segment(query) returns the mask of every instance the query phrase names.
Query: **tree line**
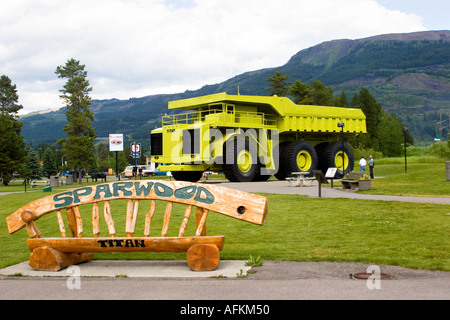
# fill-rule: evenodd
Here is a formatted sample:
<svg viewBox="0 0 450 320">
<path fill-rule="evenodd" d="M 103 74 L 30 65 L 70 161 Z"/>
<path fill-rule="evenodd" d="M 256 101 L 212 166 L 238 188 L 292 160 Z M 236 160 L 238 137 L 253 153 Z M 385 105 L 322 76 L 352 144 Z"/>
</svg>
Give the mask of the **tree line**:
<svg viewBox="0 0 450 320">
<path fill-rule="evenodd" d="M 290 97 L 296 104 L 303 105 L 334 106 L 348 108 L 360 108 L 366 116 L 367 133 L 355 137 L 349 138 L 347 142 L 355 148 L 362 149 L 370 149 L 380 152 L 387 157 L 394 157 L 402 155 L 403 146 L 405 142 L 411 146 L 414 142 L 411 133 L 394 114 L 389 115 L 376 100 L 365 86 L 349 100 L 344 90 L 337 96 L 335 96 L 332 88 L 326 86 L 318 80 L 314 80 L 310 83 L 304 83 L 297 79 L 293 84 L 289 79 L 289 75 L 285 75 L 280 72 L 276 72 L 273 76 L 268 77 L 269 87 L 265 89 L 271 95 Z"/>
<path fill-rule="evenodd" d="M 73 170 L 68 164 L 66 156 L 61 148 L 57 144 L 51 145 L 44 143 L 40 143 L 36 151 L 31 143 L 26 146 L 26 155 L 23 163 L 28 173 L 28 179 L 33 180 L 37 180 L 43 177 L 48 177 L 56 175 L 61 172 Z M 88 173 L 108 172 L 110 168 L 116 168 L 116 159 L 115 152 L 110 152 L 107 145 L 104 143 L 99 143 L 94 148 L 94 160 L 87 169 Z M 136 161 L 131 156 L 130 146 L 126 146 L 123 152 L 119 152 L 118 157 L 118 165 L 119 173 L 123 171 L 126 166 Z M 145 164 L 145 157 L 140 157 L 137 164 L 141 165 Z M 145 152 L 144 147 L 142 152 Z"/>
<path fill-rule="evenodd" d="M 44 144 L 39 145 L 39 153 L 35 150 L 31 144 L 25 146 L 24 139 L 21 133 L 23 123 L 19 119 L 18 112 L 24 107 L 18 103 L 19 97 L 17 91 L 17 87 L 7 75 L 0 76 L 0 180 L 5 186 L 14 178 L 22 177 L 26 181 L 34 179 L 38 179 L 43 176 L 50 176 L 69 168 L 76 173 L 76 179 L 81 183 L 81 172 L 89 167 L 95 170 L 99 164 L 97 155 L 103 151 L 95 149 L 94 142 L 96 136 L 92 123 L 94 119 L 94 114 L 89 108 L 91 101 L 89 94 L 92 90 L 90 86 L 85 68 L 79 61 L 72 58 L 63 65 L 57 67 L 55 73 L 59 78 L 67 80 L 61 91 L 60 97 L 67 108 L 66 115 L 69 123 L 64 127 L 67 137 L 58 141 L 52 147 Z M 121 155 L 120 170 L 126 166 L 125 161 Z M 55 150 L 58 145 L 60 150 Z"/>
<path fill-rule="evenodd" d="M 19 119 L 18 112 L 24 107 L 17 102 L 19 98 L 16 86 L 7 75 L 0 76 L 0 178 L 2 183 L 6 185 L 17 175 L 26 179 L 35 179 L 42 175 L 48 176 L 69 168 L 77 172 L 78 180 L 81 184 L 81 171 L 87 169 L 103 171 L 107 167 L 113 167 L 114 157 L 101 144 L 95 149 L 94 141 L 96 137 L 92 123 L 94 119 L 94 114 L 89 108 L 91 101 L 89 94 L 92 90 L 90 86 L 85 68 L 79 61 L 72 58 L 67 61 L 65 65 L 58 66 L 55 72 L 58 77 L 66 80 L 60 96 L 67 108 L 66 115 L 69 123 L 64 127 L 67 137 L 59 141 L 53 146 L 40 146 L 38 155 L 31 145 L 25 146 L 21 131 L 23 123 Z M 401 155 L 405 136 L 407 143 L 412 144 L 413 140 L 409 130 L 405 131 L 403 125 L 395 115 L 388 115 L 372 95 L 367 88 L 363 88 L 349 101 L 346 94 L 343 90 L 339 96 L 335 96 L 333 90 L 317 80 L 307 84 L 297 80 L 293 83 L 289 81 L 289 76 L 278 72 L 266 80 L 271 84 L 266 90 L 272 95 L 285 96 L 291 97 L 296 104 L 361 108 L 366 116 L 367 134 L 351 138 L 349 142 L 354 147 L 362 149 L 371 149 L 382 152 L 384 156 L 391 157 Z M 120 153 L 118 169 L 122 170 L 132 159 L 127 158 L 127 151 Z M 57 144 L 60 150 L 55 150 Z"/>
</svg>

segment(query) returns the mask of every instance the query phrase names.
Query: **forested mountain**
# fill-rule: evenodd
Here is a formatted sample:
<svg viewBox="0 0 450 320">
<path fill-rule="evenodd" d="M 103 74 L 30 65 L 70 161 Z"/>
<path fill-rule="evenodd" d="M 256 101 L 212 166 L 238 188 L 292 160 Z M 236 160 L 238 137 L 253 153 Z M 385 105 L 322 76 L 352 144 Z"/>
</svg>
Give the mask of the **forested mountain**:
<svg viewBox="0 0 450 320">
<path fill-rule="evenodd" d="M 384 109 L 391 113 L 395 113 L 404 124 L 410 128 L 416 142 L 431 142 L 437 133 L 447 138 L 447 128 L 439 129 L 449 125 L 450 105 L 450 31 L 431 31 L 403 34 L 390 34 L 355 40 L 337 40 L 325 42 L 297 53 L 283 66 L 247 72 L 219 84 L 207 85 L 198 90 L 175 94 L 163 94 L 125 100 L 94 100 L 90 109 L 95 113 L 94 127 L 98 137 L 107 137 L 109 133 L 124 133 L 127 139 L 126 143 L 136 140 L 148 147 L 150 131 L 160 125 L 160 116 L 168 112 L 167 101 L 221 92 L 255 95 L 267 95 L 268 78 L 278 71 L 289 76 L 290 81 L 310 82 L 316 79 L 333 88 L 335 96 L 339 96 L 344 89 L 349 99 L 363 87 L 367 87 Z M 22 117 L 25 140 L 36 145 L 41 142 L 52 144 L 64 136 L 63 126 L 66 122 L 64 108 L 58 111 Z"/>
</svg>

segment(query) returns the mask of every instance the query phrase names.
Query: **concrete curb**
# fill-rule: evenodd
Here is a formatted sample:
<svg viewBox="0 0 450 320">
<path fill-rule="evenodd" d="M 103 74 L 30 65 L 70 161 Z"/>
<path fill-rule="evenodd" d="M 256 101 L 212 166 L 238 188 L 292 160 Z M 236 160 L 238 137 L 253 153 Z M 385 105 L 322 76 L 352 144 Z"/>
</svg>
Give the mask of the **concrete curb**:
<svg viewBox="0 0 450 320">
<path fill-rule="evenodd" d="M 30 277 L 66 277 L 73 276 L 75 272 L 82 277 L 107 277 L 111 278 L 122 277 L 165 278 L 213 278 L 217 277 L 236 278 L 241 274 L 246 275 L 252 266 L 244 266 L 247 261 L 237 260 L 221 260 L 218 268 L 213 271 L 209 271 L 195 272 L 190 269 L 184 260 L 122 260 L 118 261 L 114 260 L 92 260 L 75 266 L 80 269 L 74 269 L 70 267 L 56 272 L 48 271 L 35 271 L 28 265 L 28 261 L 23 262 L 0 270 L 0 275 L 8 276 L 19 275 Z"/>
</svg>

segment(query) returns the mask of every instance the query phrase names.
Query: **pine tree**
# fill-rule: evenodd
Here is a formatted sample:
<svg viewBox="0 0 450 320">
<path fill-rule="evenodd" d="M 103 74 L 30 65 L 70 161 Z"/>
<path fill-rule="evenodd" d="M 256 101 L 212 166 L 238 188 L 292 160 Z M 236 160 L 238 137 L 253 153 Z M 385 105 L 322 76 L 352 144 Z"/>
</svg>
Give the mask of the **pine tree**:
<svg viewBox="0 0 450 320">
<path fill-rule="evenodd" d="M 333 104 L 337 107 L 349 107 L 349 104 L 347 96 L 344 90 L 342 90 L 340 96 L 335 98 L 335 103 Z"/>
<path fill-rule="evenodd" d="M 358 103 L 359 103 L 358 107 L 360 107 L 366 116 L 366 123 L 368 134 L 372 137 L 376 137 L 376 133 L 377 127 L 380 121 L 380 118 L 382 114 L 382 110 L 381 106 L 372 95 L 367 88 L 363 87 L 360 91 L 358 95 Z"/>
<path fill-rule="evenodd" d="M 89 107 L 91 100 L 89 93 L 92 89 L 87 78 L 87 71 L 85 71 L 85 65 L 81 65 L 80 62 L 72 58 L 66 62 L 65 66 L 58 66 L 55 73 L 61 78 L 68 79 L 63 89 L 59 91 L 63 93 L 60 97 L 64 100 L 67 107 L 66 115 L 69 122 L 64 128 L 68 137 L 60 141 L 65 146 L 63 147 L 69 167 L 79 171 L 79 182 L 81 185 L 81 169 L 85 169 L 92 165 L 95 161 L 95 154 L 94 145 L 95 133 L 92 124 L 94 116 Z"/>
<path fill-rule="evenodd" d="M 322 82 L 318 80 L 315 80 L 311 83 L 310 88 L 312 99 L 312 103 L 313 105 L 324 106 L 332 106 L 333 104 L 333 89 L 330 87 L 326 87 Z"/>
<path fill-rule="evenodd" d="M 58 173 L 58 167 L 56 162 L 55 153 L 53 149 L 49 147 L 47 147 L 43 155 L 43 164 L 42 171 L 44 175 L 45 176 L 49 178 L 50 176 L 55 175 Z"/>
<path fill-rule="evenodd" d="M 297 80 L 289 89 L 290 93 L 293 97 L 294 99 L 294 103 L 301 105 L 308 105 L 312 104 L 312 100 L 310 97 L 310 90 L 308 84 L 303 83 L 299 80 Z"/>
<path fill-rule="evenodd" d="M 367 134 L 361 136 L 357 139 L 359 144 L 364 148 L 372 148 L 378 151 L 381 151 L 378 144 L 377 134 L 377 130 L 382 114 L 383 110 L 380 105 L 372 95 L 367 88 L 363 87 L 358 94 L 355 94 L 350 105 L 355 108 L 361 108 L 364 113 L 366 117 L 366 122 Z"/>
<path fill-rule="evenodd" d="M 289 93 L 289 85 L 293 83 L 289 82 L 288 83 L 289 76 L 287 75 L 283 75 L 280 71 L 276 72 L 274 76 L 268 78 L 267 81 L 271 83 L 270 84 L 269 88 L 264 89 L 267 91 L 270 91 L 270 96 L 272 96 L 276 95 L 282 97 L 287 96 Z"/>
<path fill-rule="evenodd" d="M 41 167 L 39 163 L 38 156 L 37 152 L 33 149 L 31 145 L 30 145 L 27 150 L 27 160 L 26 167 L 28 174 L 28 178 L 32 180 L 35 180 L 40 179 L 41 175 Z"/>
<path fill-rule="evenodd" d="M 18 120 L 17 112 L 23 108 L 18 102 L 19 97 L 17 93 L 16 85 L 12 85 L 10 78 L 3 74 L 0 78 L 0 179 L 5 186 L 11 181 L 15 172 L 22 171 L 25 161 L 26 152 L 24 146 L 23 136 L 21 134 L 21 130 L 23 123 Z"/>
</svg>

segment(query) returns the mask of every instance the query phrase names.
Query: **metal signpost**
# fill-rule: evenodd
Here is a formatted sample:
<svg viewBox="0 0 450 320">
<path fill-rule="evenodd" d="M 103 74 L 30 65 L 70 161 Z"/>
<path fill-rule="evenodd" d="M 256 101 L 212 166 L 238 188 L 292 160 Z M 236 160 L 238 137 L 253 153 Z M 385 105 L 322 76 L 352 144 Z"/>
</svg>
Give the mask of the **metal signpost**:
<svg viewBox="0 0 450 320">
<path fill-rule="evenodd" d="M 137 164 L 137 160 L 141 155 L 141 144 L 136 144 L 136 142 L 133 142 L 131 145 L 131 155 L 135 160 L 135 166 L 133 172 L 133 174 L 136 178 L 137 176 L 137 171 L 138 169 Z"/>
<path fill-rule="evenodd" d="M 320 170 L 314 170 L 314 175 L 318 182 L 318 197 L 321 198 L 321 185 L 324 184 L 328 184 L 328 182 L 325 177 L 322 171 Z"/>
</svg>

